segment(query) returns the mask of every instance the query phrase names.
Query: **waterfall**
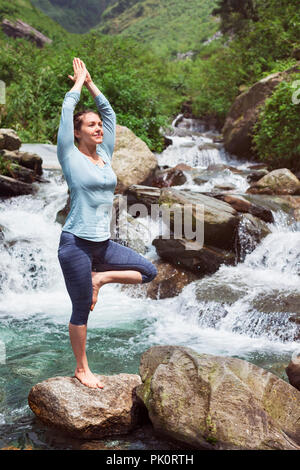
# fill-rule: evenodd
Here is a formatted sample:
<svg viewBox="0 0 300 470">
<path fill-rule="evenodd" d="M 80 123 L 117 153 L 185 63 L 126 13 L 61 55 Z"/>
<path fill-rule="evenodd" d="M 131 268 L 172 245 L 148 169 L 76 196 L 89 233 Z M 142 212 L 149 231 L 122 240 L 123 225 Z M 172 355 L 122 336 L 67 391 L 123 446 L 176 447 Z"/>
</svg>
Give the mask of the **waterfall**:
<svg viewBox="0 0 300 470">
<path fill-rule="evenodd" d="M 283 211 L 273 211 L 274 222 L 269 224 L 270 233 L 253 249 L 245 231 L 242 238 L 243 261 L 235 266 L 221 266 L 217 272 L 190 283 L 176 297 L 153 300 L 144 296 L 131 297 L 130 291 L 135 285 L 123 290 L 119 284 L 108 284 L 101 288 L 96 306 L 89 318 L 88 331 L 88 347 L 89 363 L 92 370 L 106 374 L 125 372 L 136 373 L 141 354 L 152 345 L 169 344 L 188 346 L 199 352 L 240 357 L 272 371 L 284 378 L 284 370 L 293 352 L 299 349 L 300 261 L 300 223 L 292 222 Z M 7 352 L 5 364 L 1 364 L 0 395 L 4 389 L 8 398 L 0 408 L 0 425 L 6 435 L 21 434 L 32 427 L 30 415 L 26 401 L 29 386 L 54 375 L 69 375 L 73 373 L 74 357 L 69 343 L 68 326 L 72 308 L 57 256 L 61 226 L 56 220 L 57 214 L 67 203 L 67 186 L 56 157 L 56 146 L 36 144 L 24 144 L 20 150 L 37 153 L 43 158 L 44 177 L 48 183 L 37 183 L 39 189 L 35 194 L 1 199 L 0 210 L 0 226 L 3 236 L 0 245 L 0 349 Z M 240 169 L 247 168 L 248 162 L 238 162 L 235 157 L 226 153 L 221 143 L 213 142 L 212 132 L 206 133 L 191 121 L 186 122 L 179 115 L 172 124 L 181 123 L 183 128 L 176 127 L 169 137 L 173 142 L 158 157 L 159 164 L 173 166 L 181 162 L 206 171 L 207 181 L 197 185 L 186 172 L 187 182 L 176 188 L 197 191 L 209 191 L 217 184 L 232 184 L 238 194 L 243 193 L 249 185 L 245 176 L 224 167 L 207 170 L 207 166 L 217 164 L 232 165 Z M 145 218 L 136 221 L 140 225 L 135 233 L 146 247 L 146 256 L 153 260 L 158 258 L 155 248 L 146 236 L 150 229 L 153 238 L 160 232 L 159 223 Z"/>
</svg>

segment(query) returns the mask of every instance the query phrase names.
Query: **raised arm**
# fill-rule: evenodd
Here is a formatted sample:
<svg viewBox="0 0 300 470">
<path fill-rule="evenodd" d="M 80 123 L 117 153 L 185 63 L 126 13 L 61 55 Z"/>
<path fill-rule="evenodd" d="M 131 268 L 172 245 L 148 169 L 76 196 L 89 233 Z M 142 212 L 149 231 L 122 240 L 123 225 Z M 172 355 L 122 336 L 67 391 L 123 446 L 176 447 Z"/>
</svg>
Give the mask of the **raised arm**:
<svg viewBox="0 0 300 470">
<path fill-rule="evenodd" d="M 65 94 L 62 106 L 60 122 L 57 138 L 57 153 L 58 159 L 61 165 L 65 163 L 70 153 L 75 145 L 74 142 L 74 134 L 73 115 L 75 107 L 78 102 L 80 98 L 80 91 L 70 91 Z"/>
<path fill-rule="evenodd" d="M 62 106 L 61 116 L 57 139 L 57 154 L 59 162 L 63 166 L 66 162 L 70 153 L 74 147 L 74 134 L 73 115 L 75 107 L 79 100 L 82 87 L 85 82 L 87 75 L 87 71 L 85 65 L 81 63 L 80 59 L 74 58 L 73 62 L 74 76 L 75 77 L 69 76 L 75 83 L 71 90 L 65 94 L 64 100 Z"/>
<path fill-rule="evenodd" d="M 103 142 L 97 145 L 105 150 L 105 151 L 111 160 L 112 158 L 115 143 L 116 133 L 116 115 L 113 109 L 108 100 L 92 81 L 91 79 L 87 81 L 86 86 L 90 92 L 94 100 L 98 110 L 101 115 L 103 123 Z"/>
</svg>

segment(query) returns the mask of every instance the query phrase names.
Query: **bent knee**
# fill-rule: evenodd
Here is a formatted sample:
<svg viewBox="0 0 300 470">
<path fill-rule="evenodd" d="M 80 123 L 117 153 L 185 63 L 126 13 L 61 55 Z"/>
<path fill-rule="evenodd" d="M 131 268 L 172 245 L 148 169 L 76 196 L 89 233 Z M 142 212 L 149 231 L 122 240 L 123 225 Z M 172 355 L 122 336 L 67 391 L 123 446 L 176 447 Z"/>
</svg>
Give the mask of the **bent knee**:
<svg viewBox="0 0 300 470">
<path fill-rule="evenodd" d="M 158 273 L 157 269 L 155 265 L 151 263 L 149 267 L 148 271 L 146 274 L 142 274 L 142 283 L 147 283 L 152 281 L 156 277 Z"/>
</svg>

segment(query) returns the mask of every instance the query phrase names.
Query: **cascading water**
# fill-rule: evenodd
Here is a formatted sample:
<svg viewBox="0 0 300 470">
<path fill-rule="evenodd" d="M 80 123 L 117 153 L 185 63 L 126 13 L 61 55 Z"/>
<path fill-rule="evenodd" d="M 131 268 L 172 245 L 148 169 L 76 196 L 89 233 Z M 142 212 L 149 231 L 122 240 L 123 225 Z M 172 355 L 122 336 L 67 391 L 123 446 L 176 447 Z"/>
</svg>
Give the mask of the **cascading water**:
<svg viewBox="0 0 300 470">
<path fill-rule="evenodd" d="M 300 289 L 299 281 L 300 267 L 300 223 L 288 223 L 285 213 L 273 211 L 274 222 L 269 224 L 270 232 L 253 251 L 247 249 L 249 240 L 244 237 L 244 260 L 235 266 L 221 266 L 217 272 L 189 284 L 174 298 L 154 300 L 142 297 L 134 298 L 118 284 L 108 284 L 101 288 L 96 306 L 89 319 L 87 351 L 91 369 L 99 374 L 137 373 L 141 354 L 152 345 L 163 344 L 186 345 L 199 352 L 240 357 L 267 369 L 284 378 L 284 368 L 293 352 L 299 348 L 299 325 L 291 319 L 299 311 Z M 0 226 L 5 237 L 0 244 L 0 338 L 6 354 L 5 361 L 0 362 L 0 446 L 28 444 L 38 448 L 75 448 L 66 438 L 59 444 L 53 432 L 36 423 L 27 404 L 27 394 L 34 384 L 55 375 L 73 375 L 75 365 L 69 339 L 68 324 L 71 313 L 71 305 L 57 257 L 57 251 L 61 227 L 56 221 L 57 212 L 63 208 L 67 200 L 67 186 L 62 176 L 56 157 L 56 147 L 36 144 L 25 144 L 20 149 L 37 153 L 43 157 L 44 176 L 49 183 L 37 183 L 37 194 L 2 199 L 0 206 Z M 192 120 L 186 121 L 179 115 L 174 122 L 173 135 L 168 136 L 173 142 L 158 158 L 159 164 L 173 166 L 182 162 L 198 169 L 220 163 L 246 169 L 247 162 L 242 163 L 226 153 L 220 143 L 214 144 L 210 133 L 204 133 Z M 232 184 L 238 193 L 243 193 L 249 184 L 242 175 L 234 173 L 227 168 L 216 171 L 205 184 L 196 185 L 190 177 L 180 188 L 203 192 L 211 190 L 215 184 Z M 141 442 L 115 439 L 119 448 L 160 448 L 158 442 L 149 447 L 146 441 Z M 145 255 L 154 260 L 157 256 L 151 240 L 144 240 L 146 251 Z M 105 440 L 107 447 L 114 445 L 111 440 Z M 140 237 L 144 229 L 140 226 Z M 145 227 L 150 220 L 144 220 Z"/>
</svg>

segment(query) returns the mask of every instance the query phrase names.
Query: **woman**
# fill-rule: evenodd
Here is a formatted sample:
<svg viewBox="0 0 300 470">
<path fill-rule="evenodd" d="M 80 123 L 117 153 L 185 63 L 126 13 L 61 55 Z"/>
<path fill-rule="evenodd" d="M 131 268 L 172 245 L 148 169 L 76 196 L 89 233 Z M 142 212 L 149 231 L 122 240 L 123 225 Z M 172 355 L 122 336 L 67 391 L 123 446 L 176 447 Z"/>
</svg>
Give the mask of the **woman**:
<svg viewBox="0 0 300 470">
<path fill-rule="evenodd" d="M 58 258 L 64 277 L 66 287 L 72 301 L 72 314 L 69 325 L 70 342 L 77 362 L 75 376 L 83 384 L 92 388 L 104 388 L 89 368 L 85 349 L 86 343 L 88 313 L 94 309 L 100 287 L 108 283 L 119 283 L 136 284 L 151 282 L 157 274 L 156 267 L 142 255 L 129 248 L 110 240 L 110 222 L 114 191 L 117 183 L 117 178 L 112 168 L 111 163 L 115 140 L 116 116 L 109 102 L 92 81 L 91 77 L 84 64 L 78 57 L 73 59 L 74 76 L 68 76 L 75 84 L 64 98 L 57 140 L 57 156 L 70 191 L 71 207 L 62 230 L 58 250 Z M 73 118 L 73 111 L 80 98 L 81 89 L 84 84 L 94 99 L 102 120 L 96 112 L 89 110 L 77 113 Z M 74 137 L 78 145 L 78 149 L 74 143 Z"/>
</svg>

